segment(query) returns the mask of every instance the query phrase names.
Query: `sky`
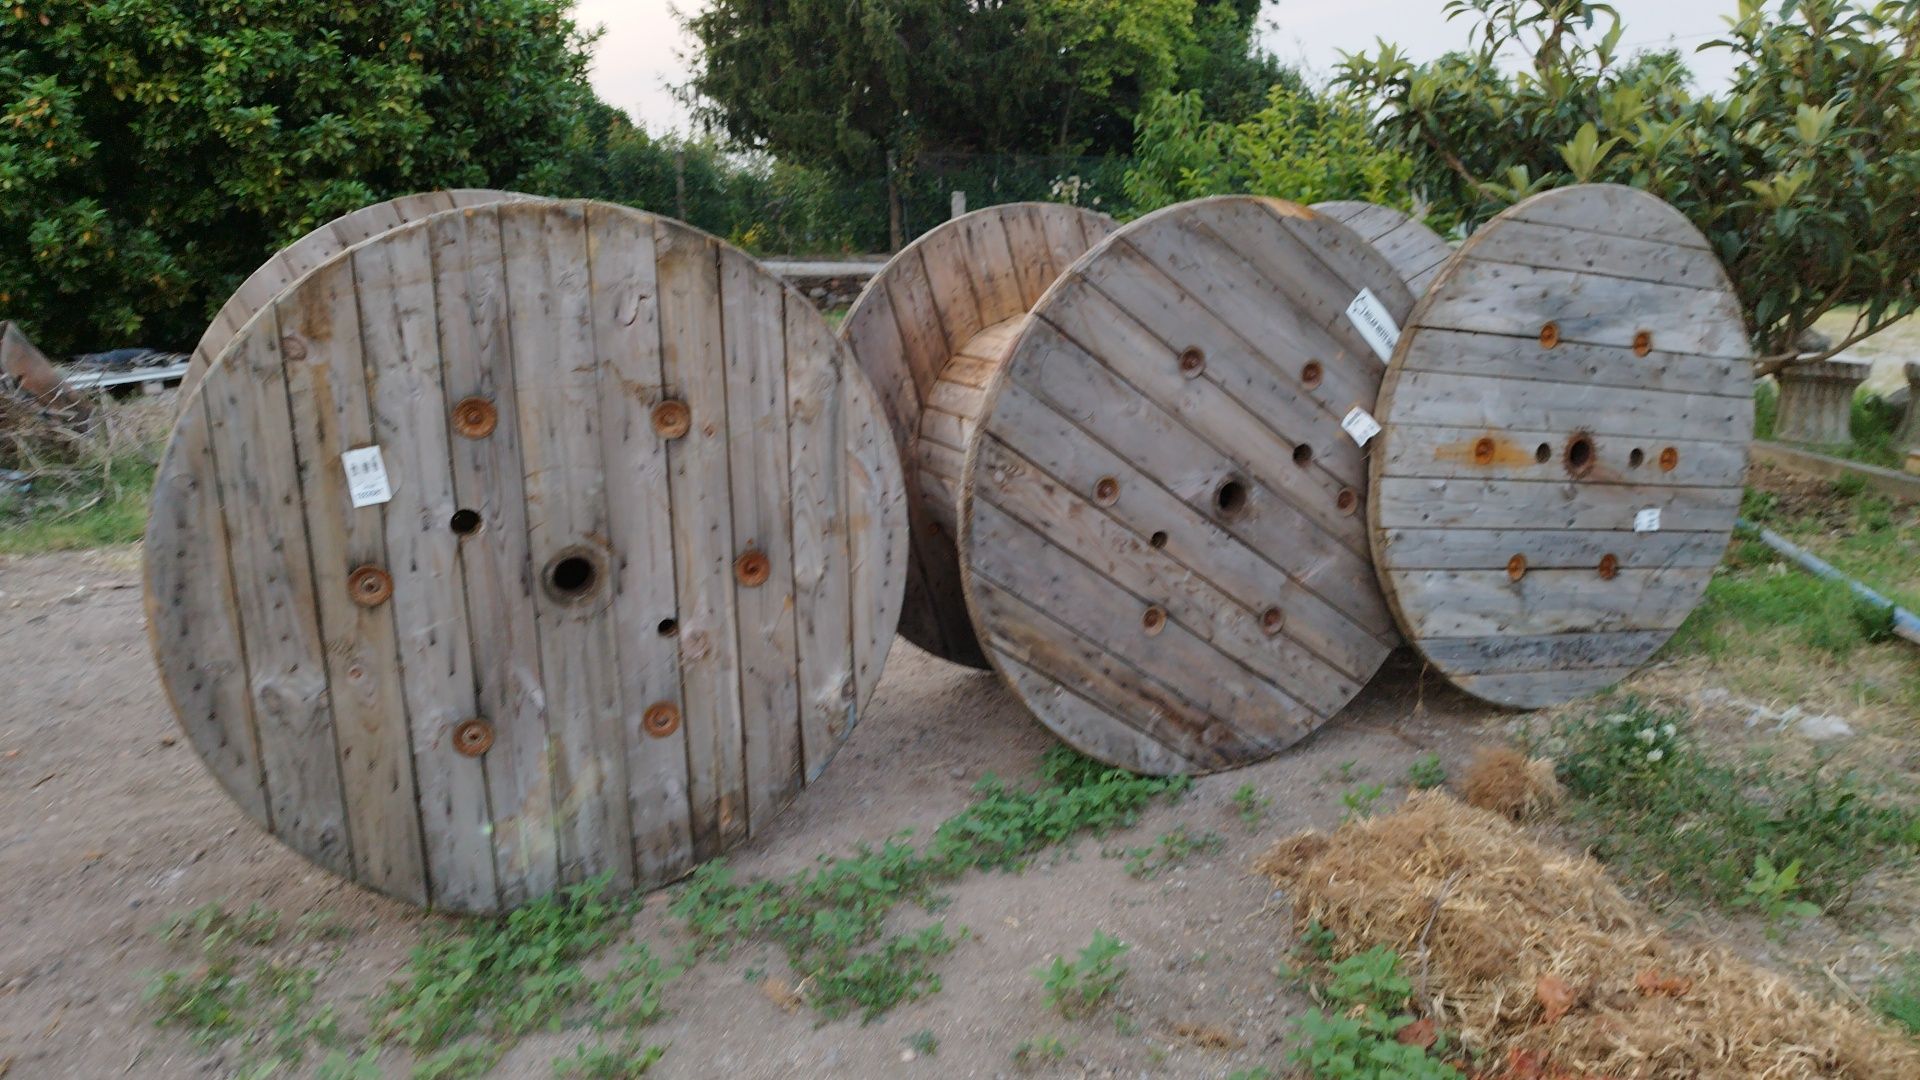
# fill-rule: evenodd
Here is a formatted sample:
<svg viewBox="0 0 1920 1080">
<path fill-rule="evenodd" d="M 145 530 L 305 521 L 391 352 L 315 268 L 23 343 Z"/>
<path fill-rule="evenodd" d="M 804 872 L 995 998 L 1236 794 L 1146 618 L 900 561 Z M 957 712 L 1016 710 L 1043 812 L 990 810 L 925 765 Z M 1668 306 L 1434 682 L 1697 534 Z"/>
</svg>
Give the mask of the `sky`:
<svg viewBox="0 0 1920 1080">
<path fill-rule="evenodd" d="M 689 128 L 687 112 L 672 96 L 668 87 L 686 81 L 693 45 L 683 35 L 673 10 L 697 11 L 703 0 L 579 0 L 575 14 L 582 26 L 600 26 L 604 32 L 596 50 L 592 80 L 600 96 L 654 132 Z M 1469 22 L 1445 20 L 1442 0 L 1283 0 L 1269 4 L 1262 16 L 1262 46 L 1317 78 L 1330 74 L 1344 51 L 1372 50 L 1377 36 L 1392 41 L 1418 61 L 1431 59 L 1466 42 Z M 1694 47 L 1721 34 L 1737 0 L 1612 0 L 1627 26 L 1621 43 L 1629 51 L 1677 46 L 1684 52 L 1703 90 L 1724 84 L 1732 70 L 1721 50 L 1694 55 Z"/>
</svg>

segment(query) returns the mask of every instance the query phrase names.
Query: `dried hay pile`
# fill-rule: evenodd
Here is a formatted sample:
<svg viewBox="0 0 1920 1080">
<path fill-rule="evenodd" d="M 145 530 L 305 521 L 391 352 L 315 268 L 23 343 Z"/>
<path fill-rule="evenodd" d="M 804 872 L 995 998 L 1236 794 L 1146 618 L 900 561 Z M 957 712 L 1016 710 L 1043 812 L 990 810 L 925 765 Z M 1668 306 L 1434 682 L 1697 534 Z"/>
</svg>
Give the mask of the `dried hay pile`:
<svg viewBox="0 0 1920 1080">
<path fill-rule="evenodd" d="M 1468 1046 L 1524 1075 L 1666 1078 L 1920 1077 L 1920 1047 L 1858 1012 L 1816 1002 L 1773 975 L 1720 950 L 1672 942 L 1652 926 L 1651 916 L 1621 894 L 1597 863 L 1541 847 L 1497 814 L 1469 807 L 1440 792 L 1421 792 L 1391 815 L 1348 822 L 1331 836 L 1308 832 L 1279 843 L 1257 866 L 1292 894 L 1297 925 L 1314 920 L 1335 933 L 1342 957 L 1381 944 L 1399 951 L 1416 989 L 1414 1005 L 1460 1035 Z"/>
</svg>

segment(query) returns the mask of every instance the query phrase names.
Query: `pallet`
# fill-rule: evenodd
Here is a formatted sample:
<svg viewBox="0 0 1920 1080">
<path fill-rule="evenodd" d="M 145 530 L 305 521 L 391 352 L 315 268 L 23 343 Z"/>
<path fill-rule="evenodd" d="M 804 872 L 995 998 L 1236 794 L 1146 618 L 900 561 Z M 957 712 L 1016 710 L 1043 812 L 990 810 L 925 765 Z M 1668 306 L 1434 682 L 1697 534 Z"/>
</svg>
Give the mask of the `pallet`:
<svg viewBox="0 0 1920 1080">
<path fill-rule="evenodd" d="M 399 226 L 319 264 L 248 320 L 189 398 L 161 465 L 145 547 L 149 626 L 163 680 L 194 748 L 246 814 L 317 865 L 404 901 L 464 912 L 500 912 L 604 873 L 622 890 L 656 887 L 761 832 L 823 769 L 863 715 L 895 631 L 906 562 L 904 485 L 884 415 L 870 386 L 811 304 L 738 250 L 679 223 L 604 203 L 516 201 L 445 211 Z M 373 475 L 356 451 L 378 448 L 388 491 L 353 492 Z"/>
<path fill-rule="evenodd" d="M 841 333 L 882 398 L 906 469 L 912 552 L 900 634 L 932 654 L 973 668 L 988 666 L 966 610 L 954 538 L 957 495 L 970 435 L 968 428 L 994 372 L 1000 368 L 1025 315 L 1066 268 L 1114 228 L 1111 218 L 1062 204 L 1032 203 L 991 207 L 950 220 L 911 243 L 869 282 L 842 325 Z"/>
<path fill-rule="evenodd" d="M 1653 655 L 1697 604 L 1728 543 L 1740 504 L 1753 416 L 1751 349 L 1736 295 L 1704 237 L 1677 210 L 1626 186 L 1586 185 L 1546 192 L 1509 208 L 1473 235 L 1448 262 L 1406 324 L 1380 393 L 1378 417 L 1384 429 L 1371 464 L 1370 535 L 1378 569 L 1401 631 L 1439 673 L 1483 700 L 1516 707 L 1544 707 L 1599 691 L 1629 674 Z"/>
<path fill-rule="evenodd" d="M 958 506 L 961 567 L 975 626 L 991 660 L 1034 714 L 1075 749 L 1116 766 L 1151 774 L 1213 772 L 1270 757 L 1333 718 L 1372 676 L 1398 639 L 1370 563 L 1365 524 L 1365 451 L 1341 426 L 1350 411 L 1373 408 L 1385 358 L 1348 312 L 1364 289 L 1376 314 L 1398 323 L 1414 299 L 1389 262 L 1349 228 L 1300 206 L 1274 199 L 1227 197 L 1193 202 L 1148 215 L 1107 237 L 1046 292 L 980 406 Z"/>
<path fill-rule="evenodd" d="M 302 276 L 351 246 L 406 223 L 449 209 L 534 197 L 506 191 L 489 189 L 455 189 L 409 195 L 364 207 L 330 221 L 277 252 L 249 276 L 225 302 L 194 349 L 179 387 L 179 400 L 183 406 L 193 388 L 204 376 L 207 368 L 256 313 Z"/>
</svg>

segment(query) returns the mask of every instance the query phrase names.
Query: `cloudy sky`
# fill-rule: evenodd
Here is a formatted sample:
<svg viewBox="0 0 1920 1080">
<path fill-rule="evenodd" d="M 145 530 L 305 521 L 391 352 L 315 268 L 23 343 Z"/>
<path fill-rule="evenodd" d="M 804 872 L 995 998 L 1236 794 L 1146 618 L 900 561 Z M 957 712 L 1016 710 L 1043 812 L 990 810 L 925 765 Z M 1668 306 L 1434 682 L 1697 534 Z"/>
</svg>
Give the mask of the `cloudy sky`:
<svg viewBox="0 0 1920 1080">
<path fill-rule="evenodd" d="M 691 46 L 683 36 L 673 10 L 697 10 L 704 0 L 579 0 L 576 15 L 582 24 L 605 28 L 595 58 L 594 82 L 603 99 L 626 110 L 651 130 L 687 127 L 687 117 L 666 87 L 686 80 Z M 1262 41 L 1265 47 L 1304 70 L 1324 76 L 1339 60 L 1341 51 L 1370 50 L 1376 37 L 1385 37 L 1424 61 L 1465 43 L 1468 24 L 1443 18 L 1443 0 L 1281 0 L 1268 6 L 1263 17 Z M 1622 44 L 1640 49 L 1675 45 L 1690 54 L 1697 45 L 1719 35 L 1725 27 L 1723 16 L 1735 11 L 1735 0 L 1612 0 L 1628 26 Z M 1689 56 L 1689 64 L 1708 89 L 1724 82 L 1730 70 L 1722 51 Z"/>
</svg>

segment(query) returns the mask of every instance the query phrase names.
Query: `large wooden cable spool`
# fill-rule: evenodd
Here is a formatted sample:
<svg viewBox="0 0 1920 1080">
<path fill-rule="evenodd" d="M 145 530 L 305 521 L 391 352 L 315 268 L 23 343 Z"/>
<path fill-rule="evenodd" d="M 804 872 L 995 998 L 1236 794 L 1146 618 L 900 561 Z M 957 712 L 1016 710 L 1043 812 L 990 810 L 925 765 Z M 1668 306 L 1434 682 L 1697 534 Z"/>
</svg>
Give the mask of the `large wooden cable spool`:
<svg viewBox="0 0 1920 1080">
<path fill-rule="evenodd" d="M 225 302 L 196 345 L 180 387 L 179 398 L 183 405 L 214 359 L 258 311 L 305 274 L 345 250 L 385 231 L 445 210 L 503 201 L 529 199 L 535 196 L 494 189 L 453 189 L 409 195 L 363 207 L 325 223 L 277 252 L 250 275 Z"/>
<path fill-rule="evenodd" d="M 937 656 L 972 667 L 987 667 L 966 608 L 955 544 L 957 503 L 973 421 L 979 414 L 990 378 L 1002 365 L 1026 314 L 1067 267 L 1115 228 L 1104 215 L 1060 204 L 1028 203 L 992 207 L 961 216 L 931 230 L 902 251 L 869 283 L 842 324 L 841 334 L 875 386 L 887 410 L 906 470 L 912 543 L 911 565 L 900 628 L 903 637 Z"/>
<path fill-rule="evenodd" d="M 1740 505 L 1753 413 L 1750 345 L 1737 297 L 1706 239 L 1680 213 L 1651 195 L 1626 187 L 1591 184 L 1543 193 L 1507 209 L 1463 244 L 1408 320 L 1380 394 L 1381 445 L 1372 460 L 1371 535 L 1383 584 L 1403 632 L 1438 672 L 1480 699 L 1511 706 L 1542 707 L 1596 692 L 1629 674 L 1653 655 L 1698 603 L 1727 545 Z"/>
<path fill-rule="evenodd" d="M 517 201 L 443 212 L 384 232 L 312 270 L 255 315 L 223 352 L 184 410 L 161 466 L 146 544 L 147 608 L 160 671 L 192 745 L 247 815 L 321 866 L 402 900 L 493 913 L 605 872 L 623 889 L 658 886 L 763 829 L 823 769 L 862 715 L 895 632 L 906 561 L 904 486 L 885 416 L 866 379 L 811 304 L 740 251 L 681 224 L 614 205 Z M 370 474 L 354 451 L 377 446 L 392 497 L 355 508 L 351 488 Z"/>
<path fill-rule="evenodd" d="M 1441 235 L 1421 221 L 1397 209 L 1361 201 L 1332 201 L 1313 204 L 1312 209 L 1345 224 L 1378 250 L 1404 279 L 1416 300 L 1424 295 L 1454 249 Z"/>
<path fill-rule="evenodd" d="M 973 619 L 987 653 L 1034 715 L 1076 749 L 1109 763 L 1143 773 L 1203 773 L 1239 766 L 1277 753 L 1336 715 L 1373 675 L 1398 639 L 1371 565 L 1365 525 L 1365 451 L 1341 426 L 1353 409 L 1372 410 L 1385 361 L 1348 313 L 1363 292 L 1374 312 L 1398 323 L 1413 298 L 1388 261 L 1345 226 L 1300 206 L 1273 199 L 1225 196 L 1148 214 L 1111 235 L 1074 265 L 1034 308 L 977 421 L 961 503 L 960 555 Z"/>
</svg>

